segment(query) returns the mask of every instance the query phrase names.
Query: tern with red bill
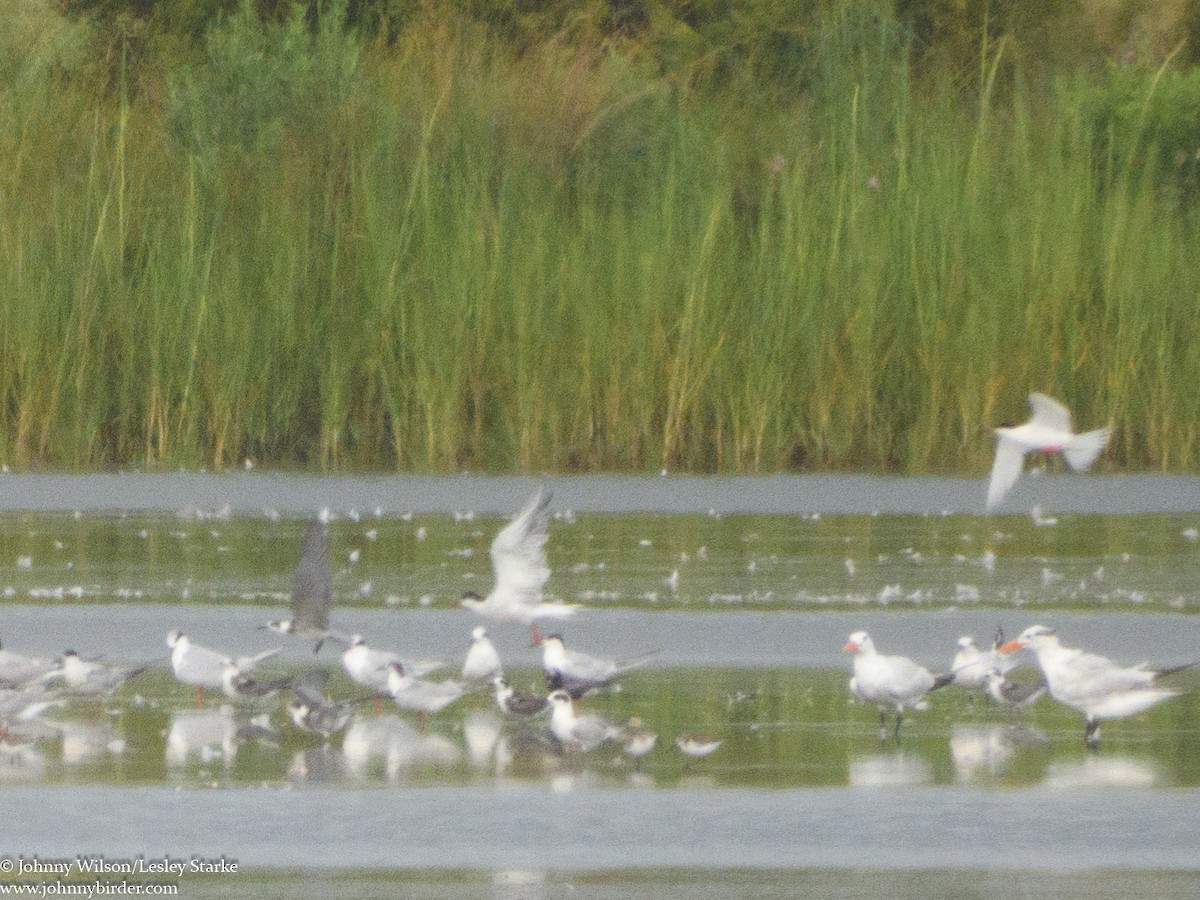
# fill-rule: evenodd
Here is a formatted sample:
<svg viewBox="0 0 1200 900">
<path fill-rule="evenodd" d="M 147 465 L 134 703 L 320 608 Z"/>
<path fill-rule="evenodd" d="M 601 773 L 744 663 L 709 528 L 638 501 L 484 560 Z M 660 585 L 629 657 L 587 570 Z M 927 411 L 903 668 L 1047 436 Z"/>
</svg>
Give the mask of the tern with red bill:
<svg viewBox="0 0 1200 900">
<path fill-rule="evenodd" d="M 495 577 L 494 587 L 485 599 L 471 591 L 463 595 L 459 605 L 489 619 L 504 622 L 519 622 L 533 625 L 537 620 L 545 618 L 563 618 L 574 614 L 578 605 L 543 601 L 542 590 L 550 575 L 545 550 L 548 532 L 550 492 L 541 487 L 510 523 L 498 533 L 491 546 L 490 554 Z"/>
<path fill-rule="evenodd" d="M 850 681 L 850 690 L 855 697 L 863 702 L 877 704 L 880 716 L 881 739 L 886 740 L 887 734 L 886 714 L 889 709 L 895 713 L 894 736 L 899 739 L 904 710 L 908 708 L 920 710 L 927 706 L 923 699 L 927 693 L 951 683 L 954 679 L 953 673 L 935 675 L 906 657 L 879 654 L 866 631 L 855 631 L 842 650 L 854 654 L 854 675 Z"/>
<path fill-rule="evenodd" d="M 1155 670 L 1144 663 L 1131 667 L 1123 667 L 1106 658 L 1062 645 L 1054 629 L 1040 624 L 1028 628 L 1017 638 L 1002 645 L 998 651 L 1005 654 L 1027 648 L 1033 651 L 1047 683 L 1052 698 L 1081 712 L 1086 718 L 1085 743 L 1089 749 L 1097 748 L 1100 738 L 1100 721 L 1125 718 L 1144 711 L 1162 701 L 1178 695 L 1178 689 L 1157 686 L 1158 679 L 1188 668 L 1193 664 Z"/>
<path fill-rule="evenodd" d="M 1107 427 L 1080 434 L 1071 431 L 1071 412 L 1066 406 L 1043 394 L 1030 393 L 1028 400 L 1032 418 L 1021 425 L 996 427 L 997 447 L 988 487 L 986 510 L 991 511 L 1000 503 L 1020 477 L 1026 452 L 1061 453 L 1070 468 L 1075 471 L 1086 471 L 1104 449 L 1110 437 L 1111 429 Z"/>
</svg>

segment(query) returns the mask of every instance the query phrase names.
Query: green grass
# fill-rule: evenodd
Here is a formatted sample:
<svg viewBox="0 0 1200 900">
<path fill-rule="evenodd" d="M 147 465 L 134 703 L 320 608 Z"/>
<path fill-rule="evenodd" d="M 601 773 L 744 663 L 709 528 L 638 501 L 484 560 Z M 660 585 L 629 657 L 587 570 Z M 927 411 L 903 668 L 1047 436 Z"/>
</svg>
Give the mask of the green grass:
<svg viewBox="0 0 1200 900">
<path fill-rule="evenodd" d="M 1117 426 L 1106 466 L 1190 470 L 1200 462 L 1197 217 L 1190 195 L 1148 159 L 1143 133 L 1115 133 L 1074 79 L 1037 83 L 995 79 L 1011 50 L 1004 42 L 984 46 L 971 84 L 915 76 L 893 23 L 852 12 L 829 16 L 811 43 L 805 92 L 786 102 L 750 103 L 733 90 L 696 90 L 615 41 L 595 47 L 546 41 L 517 56 L 477 27 L 419 21 L 389 46 L 363 44 L 335 26 L 257 28 L 236 17 L 211 35 L 201 59 L 163 75 L 148 71 L 100 100 L 84 79 L 26 65 L 0 92 L 0 459 L 16 468 L 267 464 L 325 469 L 764 471 L 806 469 L 984 472 L 993 446 L 986 427 L 1023 417 L 1025 394 L 1038 389 L 1070 402 L 1082 427 Z M 1148 109 L 1159 78 L 1145 78 Z"/>
</svg>

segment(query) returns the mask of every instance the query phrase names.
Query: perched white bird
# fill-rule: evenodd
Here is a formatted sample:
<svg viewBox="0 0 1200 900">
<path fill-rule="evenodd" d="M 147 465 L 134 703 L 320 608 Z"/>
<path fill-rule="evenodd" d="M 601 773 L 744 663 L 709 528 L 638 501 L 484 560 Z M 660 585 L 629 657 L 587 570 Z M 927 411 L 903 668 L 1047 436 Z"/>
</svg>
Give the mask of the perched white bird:
<svg viewBox="0 0 1200 900">
<path fill-rule="evenodd" d="M 544 548 L 548 535 L 550 492 L 539 486 L 538 491 L 511 523 L 501 530 L 493 541 L 490 552 L 495 578 L 493 590 L 483 599 L 473 592 L 464 594 L 460 605 L 486 618 L 498 621 L 512 621 L 532 624 L 538 619 L 568 617 L 576 611 L 578 605 L 543 601 L 542 590 L 550 574 Z"/>
<path fill-rule="evenodd" d="M 520 717 L 529 717 L 547 711 L 550 705 L 546 696 L 538 694 L 515 691 L 503 676 L 497 676 L 493 678 L 494 694 L 497 705 L 504 713 Z"/>
<path fill-rule="evenodd" d="M 621 662 L 593 657 L 583 653 L 567 649 L 560 634 L 538 636 L 537 642 L 543 647 L 543 673 L 549 690 L 565 690 L 574 698 L 578 698 L 590 690 L 606 685 L 621 675 L 645 664 L 653 657 L 653 653 L 633 660 Z"/>
<path fill-rule="evenodd" d="M 1019 478 L 1026 452 L 1033 451 L 1062 454 L 1070 468 L 1076 471 L 1086 471 L 1104 449 L 1110 437 L 1111 429 L 1107 427 L 1080 434 L 1074 433 L 1071 428 L 1071 415 L 1068 407 L 1041 393 L 1030 393 L 1028 400 L 1032 417 L 1021 425 L 996 427 L 997 447 L 988 487 L 986 509 L 990 511 L 1000 503 Z"/>
<path fill-rule="evenodd" d="M 393 652 L 369 647 L 362 635 L 354 634 L 350 640 L 350 645 L 342 656 L 343 666 L 348 676 L 358 684 L 379 691 L 386 691 L 388 682 L 388 667 L 393 663 L 400 663 L 406 672 L 420 677 L 443 666 L 441 660 L 428 660 L 412 661 L 402 658 Z"/>
<path fill-rule="evenodd" d="M 550 724 L 551 733 L 566 749 L 587 752 L 606 741 L 619 739 L 622 733 L 620 729 L 594 714 L 576 714 L 571 697 L 565 691 L 557 690 L 550 694 L 549 699 L 552 709 Z"/>
<path fill-rule="evenodd" d="M 96 661 L 83 660 L 75 650 L 66 650 L 60 660 L 61 669 L 60 673 L 67 688 L 74 693 L 92 695 L 107 693 L 114 690 L 135 676 L 146 670 L 147 666 L 132 668 L 124 666 L 109 666 Z"/>
<path fill-rule="evenodd" d="M 208 687 L 212 688 L 223 687 L 227 664 L 232 664 L 238 672 L 248 672 L 261 662 L 279 653 L 281 648 L 274 648 L 254 656 L 234 658 L 207 647 L 192 643 L 189 637 L 178 630 L 172 630 L 167 637 L 167 644 L 171 651 L 171 660 L 173 672 L 178 681 L 196 686 L 196 705 L 203 704 L 203 688 Z"/>
<path fill-rule="evenodd" d="M 401 663 L 393 662 L 387 667 L 388 675 L 388 692 L 399 708 L 418 712 L 423 723 L 425 717 L 439 711 L 460 698 L 464 692 L 463 685 L 452 680 L 437 682 L 424 681 L 406 672 Z"/>
<path fill-rule="evenodd" d="M 977 647 L 973 636 L 965 635 L 959 638 L 956 645 L 957 649 L 951 665 L 951 673 L 954 677 L 953 682 L 957 686 L 969 688 L 985 687 L 989 671 L 996 670 L 1002 675 L 1014 666 L 1011 658 L 998 653 L 997 649 L 1003 642 L 1003 632 L 999 629 L 991 651 L 982 651 Z"/>
<path fill-rule="evenodd" d="M 487 635 L 486 630 L 483 626 L 478 626 L 473 629 L 471 641 L 461 672 L 462 678 L 466 680 L 490 680 L 502 674 L 502 664 L 498 653 L 494 645 Z"/>
<path fill-rule="evenodd" d="M 1050 694 L 1055 700 L 1081 712 L 1086 718 L 1085 743 L 1091 749 L 1099 744 L 1101 720 L 1130 717 L 1180 693 L 1177 689 L 1157 687 L 1157 679 L 1189 667 L 1185 665 L 1166 669 L 1150 669 L 1146 663 L 1131 667 L 1123 667 L 1101 656 L 1062 646 L 1055 631 L 1043 625 L 1035 625 L 1028 628 L 1017 638 L 1000 646 L 1000 653 L 1011 653 L 1024 648 L 1032 649 L 1048 685 Z"/>
<path fill-rule="evenodd" d="M 347 644 L 348 639 L 329 628 L 332 603 L 332 573 L 328 527 L 324 517 L 319 517 L 310 523 L 304 536 L 301 557 L 294 571 L 290 618 L 270 621 L 261 627 L 286 635 L 316 640 L 314 652 L 319 651 L 325 639 L 336 638 Z"/>
<path fill-rule="evenodd" d="M 929 692 L 953 682 L 953 674 L 933 675 L 928 670 L 905 657 L 884 655 L 878 653 L 869 635 L 864 631 L 855 631 L 842 650 L 855 653 L 854 675 L 850 682 L 850 690 L 858 700 L 878 705 L 880 716 L 881 739 L 887 739 L 886 713 L 889 709 L 895 712 L 894 736 L 898 739 L 905 708 L 922 709 L 926 708 L 923 698 Z"/>
</svg>

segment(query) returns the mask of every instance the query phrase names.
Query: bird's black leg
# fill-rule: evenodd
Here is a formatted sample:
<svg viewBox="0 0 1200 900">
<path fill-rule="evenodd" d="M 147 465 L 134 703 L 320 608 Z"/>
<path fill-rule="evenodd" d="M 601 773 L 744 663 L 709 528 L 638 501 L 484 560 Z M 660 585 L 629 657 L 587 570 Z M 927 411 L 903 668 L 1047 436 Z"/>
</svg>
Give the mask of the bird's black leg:
<svg viewBox="0 0 1200 900">
<path fill-rule="evenodd" d="M 900 740 L 901 725 L 903 720 L 903 715 L 901 710 L 897 710 L 894 732 L 894 737 L 898 744 Z"/>
<path fill-rule="evenodd" d="M 1098 748 L 1100 740 L 1100 728 L 1099 723 L 1093 720 L 1089 719 L 1085 729 L 1085 745 L 1090 751 Z"/>
<path fill-rule="evenodd" d="M 880 738 L 881 742 L 885 742 L 887 740 L 888 730 L 886 718 L 886 714 L 882 706 L 879 711 L 880 733 Z"/>
</svg>

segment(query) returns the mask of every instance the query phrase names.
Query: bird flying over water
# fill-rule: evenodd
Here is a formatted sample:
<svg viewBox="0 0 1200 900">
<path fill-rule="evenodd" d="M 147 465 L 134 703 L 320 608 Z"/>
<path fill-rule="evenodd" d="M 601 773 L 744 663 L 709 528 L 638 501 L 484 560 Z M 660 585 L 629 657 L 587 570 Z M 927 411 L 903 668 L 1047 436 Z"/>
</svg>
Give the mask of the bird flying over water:
<svg viewBox="0 0 1200 900">
<path fill-rule="evenodd" d="M 996 427 L 997 447 L 989 482 L 986 504 L 988 512 L 997 507 L 1019 478 L 1026 452 L 1033 451 L 1062 454 L 1068 465 L 1073 471 L 1086 471 L 1105 448 L 1112 430 L 1107 427 L 1080 434 L 1074 433 L 1071 428 L 1071 414 L 1066 406 L 1041 393 L 1031 393 L 1028 399 L 1031 415 L 1030 419 L 1021 425 Z"/>
<path fill-rule="evenodd" d="M 290 618 L 268 622 L 264 627 L 281 634 L 317 639 L 314 652 L 318 651 L 325 640 L 333 637 L 349 644 L 349 638 L 329 629 L 332 600 L 332 572 L 328 528 L 326 523 L 320 516 L 309 524 L 304 537 L 301 557 L 294 571 Z"/>
<path fill-rule="evenodd" d="M 485 599 L 470 591 L 462 597 L 461 606 L 489 619 L 532 624 L 540 618 L 561 618 L 573 615 L 578 605 L 543 601 L 542 590 L 550 575 L 544 547 L 548 537 L 550 492 L 540 486 L 538 491 L 522 509 L 515 519 L 499 532 L 491 545 L 490 554 L 495 577 L 494 587 Z"/>
</svg>

